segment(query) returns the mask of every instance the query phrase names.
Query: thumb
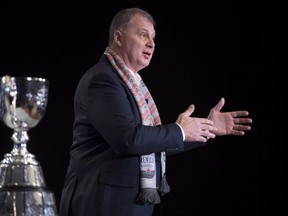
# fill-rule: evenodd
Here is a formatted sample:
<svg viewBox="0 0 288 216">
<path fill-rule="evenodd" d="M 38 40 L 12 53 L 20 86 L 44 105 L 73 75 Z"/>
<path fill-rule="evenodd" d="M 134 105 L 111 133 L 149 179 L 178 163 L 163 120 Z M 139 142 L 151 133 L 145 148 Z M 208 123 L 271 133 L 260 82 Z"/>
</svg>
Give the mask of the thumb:
<svg viewBox="0 0 288 216">
<path fill-rule="evenodd" d="M 196 107 L 192 104 L 191 104 L 186 111 L 183 112 L 183 115 L 188 117 L 194 112 L 195 108 Z"/>
<path fill-rule="evenodd" d="M 216 110 L 220 112 L 220 111 L 223 107 L 225 103 L 225 99 L 222 97 L 219 102 L 218 102 L 214 108 L 214 110 Z"/>
</svg>

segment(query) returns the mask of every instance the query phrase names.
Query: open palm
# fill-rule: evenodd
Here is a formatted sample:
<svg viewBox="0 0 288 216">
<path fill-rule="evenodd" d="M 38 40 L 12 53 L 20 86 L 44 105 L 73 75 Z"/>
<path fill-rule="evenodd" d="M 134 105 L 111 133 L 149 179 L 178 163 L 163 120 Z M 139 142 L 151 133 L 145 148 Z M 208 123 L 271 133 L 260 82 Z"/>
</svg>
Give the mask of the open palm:
<svg viewBox="0 0 288 216">
<path fill-rule="evenodd" d="M 225 99 L 221 98 L 219 102 L 216 105 L 216 106 L 211 109 L 209 113 L 208 118 L 214 122 L 214 126 L 218 129 L 215 131 L 215 135 L 221 136 L 226 135 L 232 135 L 241 136 L 245 134 L 245 131 L 249 131 L 251 128 L 248 124 L 252 123 L 252 119 L 248 117 L 249 113 L 248 111 L 241 111 L 220 112 L 223 107 L 225 103 Z"/>
</svg>

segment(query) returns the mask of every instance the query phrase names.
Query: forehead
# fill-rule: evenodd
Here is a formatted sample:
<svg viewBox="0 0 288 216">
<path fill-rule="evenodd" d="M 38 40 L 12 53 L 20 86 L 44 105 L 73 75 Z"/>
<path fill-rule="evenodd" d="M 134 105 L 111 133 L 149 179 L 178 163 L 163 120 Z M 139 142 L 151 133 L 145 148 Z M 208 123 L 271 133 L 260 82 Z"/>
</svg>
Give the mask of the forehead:
<svg viewBox="0 0 288 216">
<path fill-rule="evenodd" d="M 143 29 L 144 29 L 150 32 L 150 33 L 154 33 L 155 35 L 155 31 L 153 23 L 150 21 L 145 17 L 138 14 L 135 14 L 130 23 L 130 27 L 136 30 Z"/>
</svg>

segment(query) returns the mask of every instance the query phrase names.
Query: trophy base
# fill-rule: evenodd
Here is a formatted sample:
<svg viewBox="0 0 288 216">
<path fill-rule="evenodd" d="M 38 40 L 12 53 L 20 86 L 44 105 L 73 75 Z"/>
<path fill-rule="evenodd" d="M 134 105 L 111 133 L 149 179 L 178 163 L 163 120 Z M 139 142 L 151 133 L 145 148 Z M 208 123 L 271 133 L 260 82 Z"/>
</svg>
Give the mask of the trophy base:
<svg viewBox="0 0 288 216">
<path fill-rule="evenodd" d="M 20 155 L 6 154 L 4 158 L 0 163 L 0 189 L 4 187 L 12 187 L 16 186 L 23 187 L 46 187 L 41 166 L 34 158 L 34 156 L 30 154 L 28 156 L 24 155 Z M 22 159 L 25 158 L 25 160 Z M 29 158 L 29 160 L 26 159 Z"/>
<path fill-rule="evenodd" d="M 33 189 L 33 188 L 24 187 L 22 188 L 4 188 L 0 189 L 0 215 L 3 216 L 37 216 L 57 216 L 57 210 L 55 206 L 55 199 L 53 193 L 52 193 L 46 189 L 38 188 Z"/>
<path fill-rule="evenodd" d="M 34 156 L 26 151 L 12 151 L 11 153 L 5 155 L 3 160 L 0 163 L 0 216 L 57 216 L 57 211 L 55 201 L 54 194 L 48 190 L 45 183 L 42 169 L 39 163 L 35 160 Z"/>
</svg>

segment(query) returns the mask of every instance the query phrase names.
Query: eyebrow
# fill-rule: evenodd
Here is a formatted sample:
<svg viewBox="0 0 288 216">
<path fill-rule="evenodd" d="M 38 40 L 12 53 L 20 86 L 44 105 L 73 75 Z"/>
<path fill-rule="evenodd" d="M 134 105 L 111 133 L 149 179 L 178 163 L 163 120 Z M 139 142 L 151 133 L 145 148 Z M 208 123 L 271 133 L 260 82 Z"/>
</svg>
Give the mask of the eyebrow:
<svg viewBox="0 0 288 216">
<path fill-rule="evenodd" d="M 148 33 L 149 33 L 149 30 L 145 28 L 141 28 L 140 31 L 144 31 Z M 156 34 L 156 31 L 155 30 L 152 34 L 153 36 L 153 33 L 155 38 Z"/>
</svg>

